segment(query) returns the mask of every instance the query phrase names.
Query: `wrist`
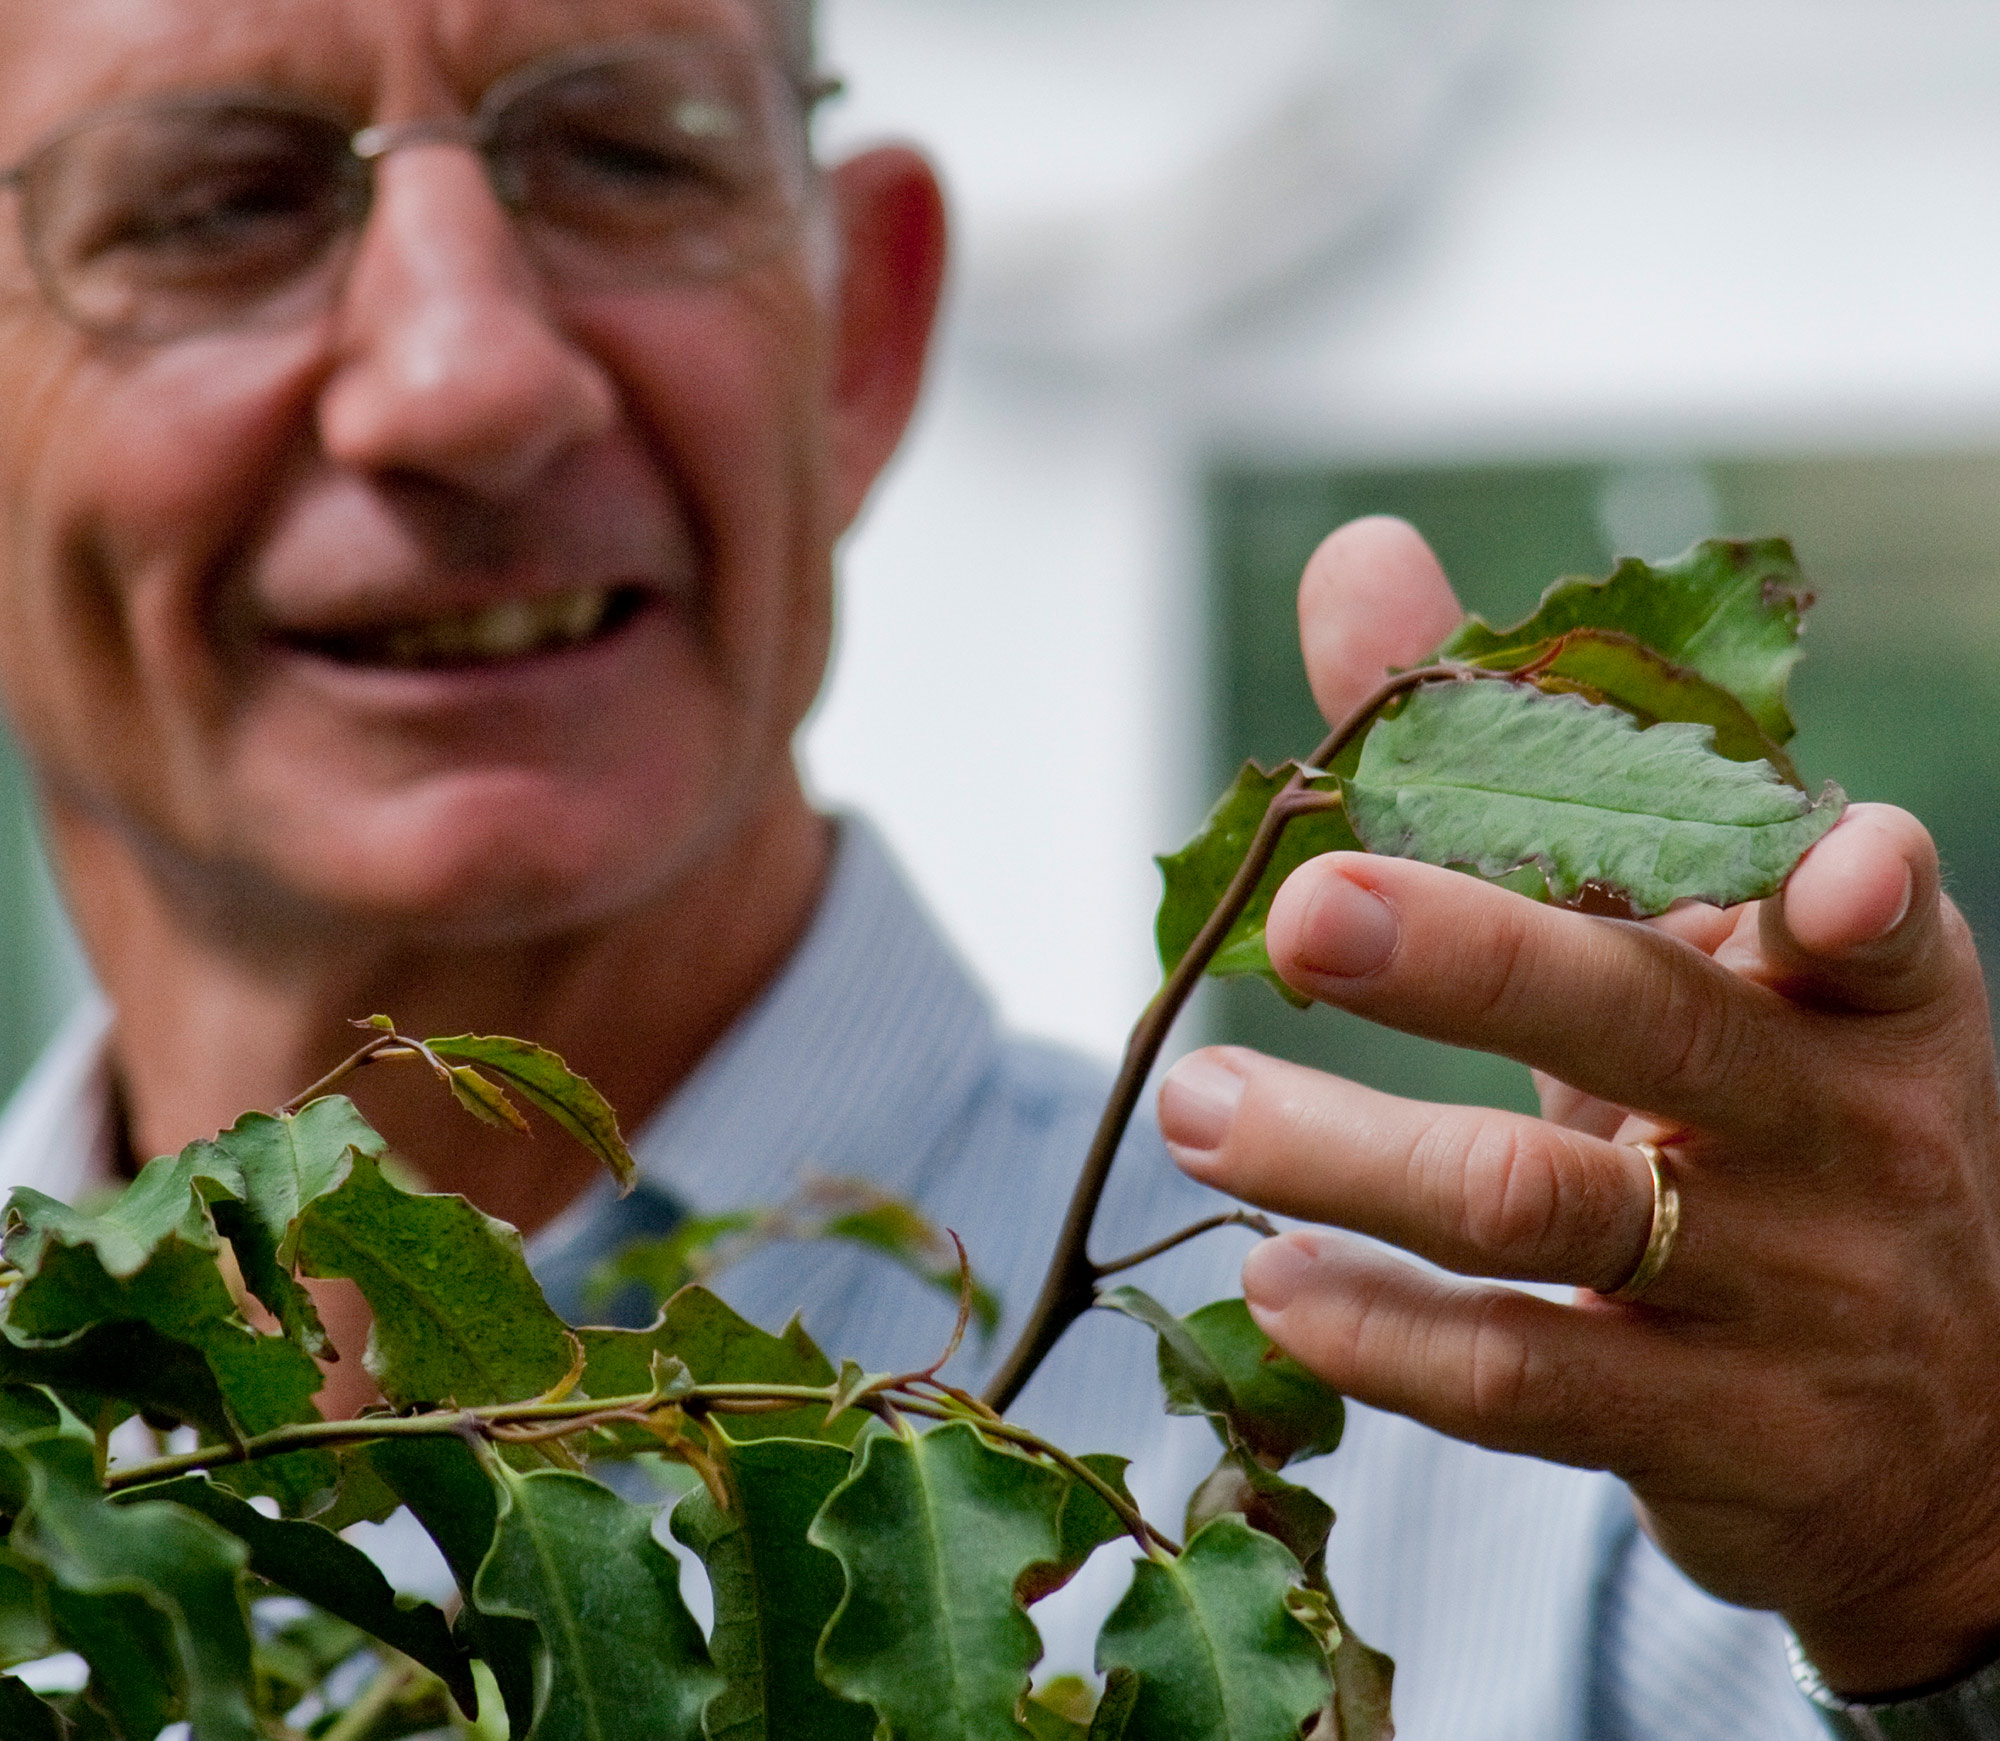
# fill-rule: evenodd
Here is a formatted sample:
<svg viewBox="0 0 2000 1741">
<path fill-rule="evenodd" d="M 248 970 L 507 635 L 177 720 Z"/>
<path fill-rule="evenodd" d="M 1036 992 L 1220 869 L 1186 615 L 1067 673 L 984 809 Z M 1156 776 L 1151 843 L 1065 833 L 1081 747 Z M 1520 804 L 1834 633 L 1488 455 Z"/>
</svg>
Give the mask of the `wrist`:
<svg viewBox="0 0 2000 1741">
<path fill-rule="evenodd" d="M 2000 1659 L 2000 1628 L 1946 1629 L 1815 1627 L 1793 1623 L 1790 1629 L 1799 1656 L 1836 1698 L 1867 1704 L 1888 1703 L 1950 1685 Z"/>
<path fill-rule="evenodd" d="M 1830 1689 L 1793 1634 L 1788 1644 L 1794 1683 L 1814 1707 L 1827 1733 L 1837 1741 L 1989 1741 L 2000 1734 L 2000 1662 L 1989 1663 L 1950 1685 L 1879 1700 L 1852 1700 Z"/>
<path fill-rule="evenodd" d="M 1923 1576 L 1876 1588 L 1864 1599 L 1844 1601 L 1839 1607 L 1802 1612 L 1788 1604 L 1783 1615 L 1804 1656 L 1833 1694 L 1859 1703 L 1882 1704 L 1953 1684 L 2000 1659 L 2000 1553 L 1985 1547 L 1975 1553 L 1934 1560 Z"/>
</svg>

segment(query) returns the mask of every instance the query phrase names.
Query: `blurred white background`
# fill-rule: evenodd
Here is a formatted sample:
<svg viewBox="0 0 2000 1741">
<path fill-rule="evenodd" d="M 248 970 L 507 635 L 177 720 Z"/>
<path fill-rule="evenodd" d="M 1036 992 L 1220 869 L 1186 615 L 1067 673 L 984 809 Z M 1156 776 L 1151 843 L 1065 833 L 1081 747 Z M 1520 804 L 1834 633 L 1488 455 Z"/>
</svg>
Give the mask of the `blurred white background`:
<svg viewBox="0 0 2000 1741">
<path fill-rule="evenodd" d="M 824 132 L 831 149 L 892 134 L 928 144 L 953 190 L 961 246 L 949 322 L 916 436 L 848 546 L 839 661 L 805 744 L 818 789 L 875 815 L 1013 1020 L 1109 1052 L 1152 987 L 1150 853 L 1176 845 L 1204 809 L 1203 478 L 1217 456 L 1377 464 L 1588 455 L 1633 466 L 1630 538 L 1661 553 L 1707 527 L 1670 462 L 1678 454 L 2000 447 L 2000 9 L 1986 0 L 830 0 L 825 57 L 853 82 Z"/>
</svg>

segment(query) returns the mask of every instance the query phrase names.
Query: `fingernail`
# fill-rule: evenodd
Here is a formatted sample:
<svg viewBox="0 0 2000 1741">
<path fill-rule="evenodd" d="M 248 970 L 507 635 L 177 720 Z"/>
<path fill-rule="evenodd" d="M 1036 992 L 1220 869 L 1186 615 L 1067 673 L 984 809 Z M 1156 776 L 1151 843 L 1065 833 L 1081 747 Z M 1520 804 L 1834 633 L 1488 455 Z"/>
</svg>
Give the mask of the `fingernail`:
<svg viewBox="0 0 2000 1741">
<path fill-rule="evenodd" d="M 1252 1307 L 1269 1312 L 1281 1312 L 1288 1307 L 1299 1290 L 1313 1259 L 1295 1239 L 1287 1237 L 1267 1241 L 1254 1248 L 1245 1261 L 1242 1278 L 1245 1299 Z"/>
<path fill-rule="evenodd" d="M 1314 973 L 1336 978 L 1361 978 L 1381 970 L 1395 953 L 1401 930 L 1394 910 L 1378 896 L 1338 873 L 1321 876 L 1306 910 L 1299 946 L 1299 965 Z"/>
<path fill-rule="evenodd" d="M 1914 900 L 1915 886 L 1914 874 L 1906 865 L 1902 898 L 1894 916 L 1879 935 L 1885 937 L 1895 932 L 1909 915 Z"/>
<path fill-rule="evenodd" d="M 1225 1065 L 1214 1053 L 1196 1052 L 1178 1062 L 1164 1079 L 1159 1096 L 1159 1117 L 1162 1134 L 1177 1165 L 1199 1169 L 1212 1160 L 1226 1137 L 1244 1093 L 1245 1080 L 1241 1073 Z"/>
</svg>

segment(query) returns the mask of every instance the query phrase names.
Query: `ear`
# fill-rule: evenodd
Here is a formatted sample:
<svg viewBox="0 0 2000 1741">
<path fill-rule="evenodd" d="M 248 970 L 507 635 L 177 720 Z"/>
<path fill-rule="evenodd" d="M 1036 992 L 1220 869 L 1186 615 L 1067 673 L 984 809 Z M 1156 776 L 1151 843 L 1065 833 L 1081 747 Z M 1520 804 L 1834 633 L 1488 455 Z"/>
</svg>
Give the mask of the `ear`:
<svg viewBox="0 0 2000 1741">
<path fill-rule="evenodd" d="M 928 161 L 910 149 L 889 146 L 861 154 L 831 170 L 828 180 L 841 247 L 829 382 L 829 421 L 834 463 L 834 505 L 842 527 L 849 525 L 904 433 L 920 392 L 943 283 L 947 249 L 947 222 L 942 192 Z"/>
</svg>

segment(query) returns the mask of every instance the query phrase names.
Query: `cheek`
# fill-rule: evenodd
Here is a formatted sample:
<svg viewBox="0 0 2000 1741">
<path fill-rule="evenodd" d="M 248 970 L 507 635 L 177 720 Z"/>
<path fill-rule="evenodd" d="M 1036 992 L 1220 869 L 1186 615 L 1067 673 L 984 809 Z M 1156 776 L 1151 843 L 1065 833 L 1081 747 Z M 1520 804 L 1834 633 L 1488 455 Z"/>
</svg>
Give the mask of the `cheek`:
<svg viewBox="0 0 2000 1741">
<path fill-rule="evenodd" d="M 596 310 L 589 321 L 587 343 L 613 367 L 630 398 L 632 413 L 664 474 L 678 480 L 712 579 L 708 631 L 739 703 L 789 703 L 805 672 L 810 676 L 799 714 L 816 689 L 830 621 L 830 481 L 821 403 L 821 316 L 802 286 L 741 285 L 668 309 Z"/>
<path fill-rule="evenodd" d="M 198 344 L 146 355 L 122 367 L 65 334 L 52 341 L 0 344 L 0 398 L 25 410 L 0 441 L 7 533 L 4 653 L 10 706 L 33 755 L 72 784 L 115 783 L 137 764 L 154 796 L 201 762 L 196 745 L 216 729 L 229 710 L 224 680 L 203 630 L 204 582 L 227 552 L 250 536 L 283 466 L 286 435 L 297 427 L 299 344 L 235 345 L 227 358 Z"/>
</svg>

